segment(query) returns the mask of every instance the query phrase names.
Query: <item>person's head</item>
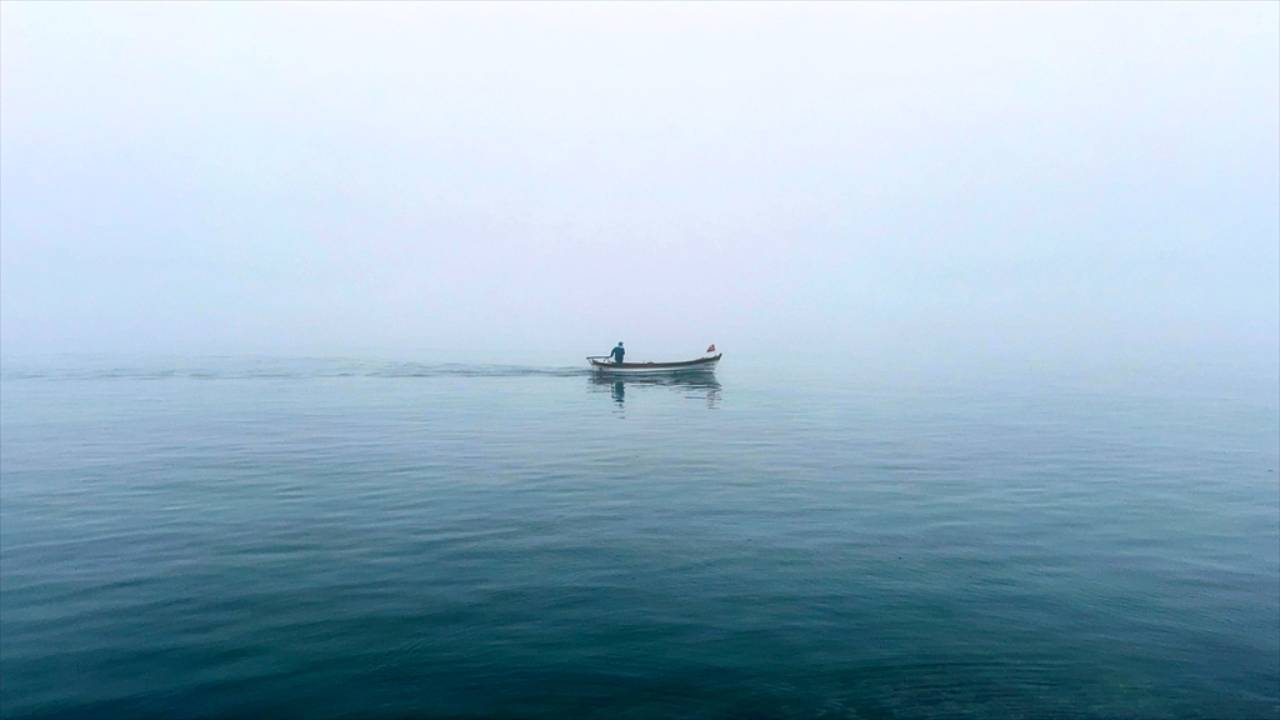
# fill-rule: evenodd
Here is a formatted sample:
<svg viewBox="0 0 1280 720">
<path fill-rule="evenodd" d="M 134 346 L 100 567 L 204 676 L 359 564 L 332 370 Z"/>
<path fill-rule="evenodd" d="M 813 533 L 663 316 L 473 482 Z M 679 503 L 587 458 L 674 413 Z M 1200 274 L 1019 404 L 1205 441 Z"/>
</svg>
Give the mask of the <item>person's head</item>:
<svg viewBox="0 0 1280 720">
<path fill-rule="evenodd" d="M 622 341 L 618 341 L 617 345 L 619 346 L 617 347 L 621 347 L 623 346 L 623 342 Z"/>
</svg>

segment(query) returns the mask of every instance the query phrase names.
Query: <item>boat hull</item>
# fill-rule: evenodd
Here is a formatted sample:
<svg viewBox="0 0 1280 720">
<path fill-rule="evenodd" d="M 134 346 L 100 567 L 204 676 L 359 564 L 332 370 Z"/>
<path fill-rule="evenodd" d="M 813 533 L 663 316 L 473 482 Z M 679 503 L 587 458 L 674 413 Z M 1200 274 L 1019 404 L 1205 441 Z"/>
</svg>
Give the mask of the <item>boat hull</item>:
<svg viewBox="0 0 1280 720">
<path fill-rule="evenodd" d="M 721 353 L 714 356 L 681 362 L 617 363 L 591 358 L 587 359 L 592 369 L 601 374 L 616 375 L 637 375 L 668 374 L 698 372 L 713 372 L 721 357 Z"/>
</svg>

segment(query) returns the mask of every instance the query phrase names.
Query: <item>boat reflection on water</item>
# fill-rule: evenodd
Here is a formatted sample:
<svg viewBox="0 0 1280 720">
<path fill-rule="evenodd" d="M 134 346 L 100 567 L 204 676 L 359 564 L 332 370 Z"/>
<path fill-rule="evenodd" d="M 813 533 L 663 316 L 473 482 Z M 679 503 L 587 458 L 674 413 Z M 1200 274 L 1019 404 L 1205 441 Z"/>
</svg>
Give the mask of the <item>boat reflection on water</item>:
<svg viewBox="0 0 1280 720">
<path fill-rule="evenodd" d="M 635 389 L 664 387 L 681 393 L 690 398 L 705 400 L 708 409 L 718 407 L 721 386 L 713 374 L 704 372 L 689 372 L 646 376 L 622 377 L 594 373 L 590 376 L 589 389 L 593 392 L 609 392 L 614 402 L 621 406 L 625 404 L 628 385 Z"/>
</svg>

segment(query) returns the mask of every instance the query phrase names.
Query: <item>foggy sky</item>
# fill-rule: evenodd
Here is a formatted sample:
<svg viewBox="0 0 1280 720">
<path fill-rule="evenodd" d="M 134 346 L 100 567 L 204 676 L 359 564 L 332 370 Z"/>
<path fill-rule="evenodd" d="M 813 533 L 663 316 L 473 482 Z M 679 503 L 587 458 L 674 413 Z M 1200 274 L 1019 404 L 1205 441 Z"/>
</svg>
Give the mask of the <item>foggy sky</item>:
<svg viewBox="0 0 1280 720">
<path fill-rule="evenodd" d="M 5 2 L 0 13 L 0 348 L 5 354 L 71 352 L 433 355 L 474 362 L 576 361 L 623 338 L 636 359 L 694 356 L 713 340 L 729 354 L 783 357 L 824 350 L 858 362 L 960 362 L 1023 357 L 1033 362 L 1160 358 L 1275 363 L 1280 320 L 1280 4 L 1218 3 L 529 5 L 269 3 L 94 4 Z"/>
</svg>

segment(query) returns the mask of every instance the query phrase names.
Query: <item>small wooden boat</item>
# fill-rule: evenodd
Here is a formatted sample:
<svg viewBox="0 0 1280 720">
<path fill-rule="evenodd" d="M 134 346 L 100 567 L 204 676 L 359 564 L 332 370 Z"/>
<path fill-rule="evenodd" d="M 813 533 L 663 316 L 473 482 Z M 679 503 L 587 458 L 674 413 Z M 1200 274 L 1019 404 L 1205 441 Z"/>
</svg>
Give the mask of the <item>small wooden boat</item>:
<svg viewBox="0 0 1280 720">
<path fill-rule="evenodd" d="M 609 360 L 607 356 L 591 356 L 587 358 L 593 370 L 602 373 L 621 375 L 632 375 L 666 373 L 703 372 L 712 372 L 721 358 L 722 354 L 715 355 L 687 361 L 669 362 L 630 362 L 616 363 Z"/>
</svg>

